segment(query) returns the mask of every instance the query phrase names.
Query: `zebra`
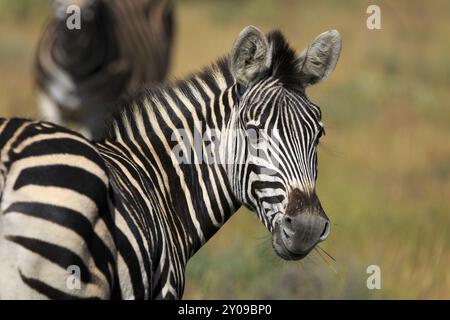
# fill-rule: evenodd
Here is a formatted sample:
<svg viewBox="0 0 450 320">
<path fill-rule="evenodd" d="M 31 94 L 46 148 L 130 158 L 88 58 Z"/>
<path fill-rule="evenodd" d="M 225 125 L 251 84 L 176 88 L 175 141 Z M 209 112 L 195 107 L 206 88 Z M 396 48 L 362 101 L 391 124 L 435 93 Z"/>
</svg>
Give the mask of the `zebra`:
<svg viewBox="0 0 450 320">
<path fill-rule="evenodd" d="M 41 37 L 37 50 L 34 69 L 39 111 L 42 119 L 59 124 L 77 126 L 89 138 L 100 139 L 104 133 L 104 123 L 114 107 L 118 98 L 136 91 L 145 82 L 162 82 L 168 71 L 173 34 L 173 11 L 171 1 L 164 0 L 54 0 L 51 18 Z M 71 5 L 77 5 L 80 9 L 80 29 L 72 29 L 67 26 Z"/>
<path fill-rule="evenodd" d="M 330 223 L 315 192 L 317 173 L 317 146 L 324 131 L 320 108 L 308 99 L 304 90 L 329 76 L 335 67 L 340 54 L 341 38 L 336 29 L 322 33 L 299 55 L 294 51 L 279 30 L 265 34 L 253 26 L 247 26 L 238 36 L 229 55 L 186 79 L 145 89 L 131 98 L 113 117 L 103 141 L 91 142 L 79 134 L 51 123 L 19 119 L 2 120 L 0 124 L 1 192 L 0 211 L 0 298 L 65 298 L 180 299 L 183 295 L 187 262 L 220 228 L 240 206 L 244 206 L 253 211 L 271 234 L 273 249 L 284 260 L 298 260 L 304 258 L 316 245 L 329 236 Z M 212 146 L 210 160 L 201 161 L 200 154 Z M 73 278 L 70 268 L 78 268 L 78 278 Z M 250 130 L 257 134 L 256 141 L 246 132 Z M 217 129 L 216 139 L 212 139 L 213 129 Z M 200 147 L 194 141 L 200 134 Z"/>
</svg>

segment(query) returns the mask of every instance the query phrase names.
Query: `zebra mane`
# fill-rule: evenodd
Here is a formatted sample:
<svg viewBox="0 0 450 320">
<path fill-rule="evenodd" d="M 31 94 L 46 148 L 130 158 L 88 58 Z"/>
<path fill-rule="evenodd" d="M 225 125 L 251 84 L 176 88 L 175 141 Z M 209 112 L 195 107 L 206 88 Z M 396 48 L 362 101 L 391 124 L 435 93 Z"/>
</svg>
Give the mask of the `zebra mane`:
<svg viewBox="0 0 450 320">
<path fill-rule="evenodd" d="M 299 68 L 301 62 L 293 48 L 289 44 L 283 35 L 278 29 L 267 34 L 269 44 L 272 48 L 272 64 L 268 75 L 277 79 L 286 87 L 291 88 L 301 89 L 302 87 L 301 83 L 302 79 L 301 68 Z"/>
<path fill-rule="evenodd" d="M 183 79 L 169 80 L 163 83 L 156 83 L 144 84 L 137 90 L 131 94 L 123 95 L 116 103 L 113 108 L 112 115 L 106 123 L 106 139 L 115 139 L 115 127 L 121 127 L 127 122 L 132 122 L 134 113 L 143 110 L 148 114 L 157 112 L 156 104 L 149 110 L 149 103 L 163 101 L 165 100 L 164 95 L 171 90 L 178 89 L 183 92 L 190 101 L 194 101 L 197 99 L 193 96 L 189 86 L 191 85 L 198 86 L 198 80 L 203 81 L 212 91 L 217 93 L 224 89 L 219 87 L 216 79 L 220 77 L 228 87 L 234 84 L 235 81 L 228 66 L 228 57 L 221 57 L 214 63 L 200 71 L 192 74 Z"/>
<path fill-rule="evenodd" d="M 127 124 L 132 124 L 134 113 L 144 109 L 146 113 L 158 112 L 156 107 L 149 111 L 149 102 L 156 101 L 165 101 L 164 96 L 167 92 L 176 88 L 182 91 L 191 102 L 196 100 L 189 87 L 192 85 L 197 86 L 199 79 L 208 86 L 212 92 L 217 93 L 225 88 L 220 88 L 217 79 L 220 79 L 221 84 L 230 87 L 236 82 L 231 73 L 228 56 L 218 59 L 216 62 L 200 71 L 192 74 L 185 79 L 170 81 L 160 84 L 154 83 L 145 85 L 131 95 L 124 96 L 118 101 L 113 109 L 112 116 L 106 126 L 106 139 L 115 139 L 115 127 L 122 127 Z M 299 66 L 300 62 L 296 54 L 280 31 L 276 30 L 267 34 L 268 42 L 272 49 L 272 65 L 261 78 L 272 77 L 278 79 L 282 85 L 288 88 L 302 90 L 301 81 L 301 74 Z"/>
</svg>

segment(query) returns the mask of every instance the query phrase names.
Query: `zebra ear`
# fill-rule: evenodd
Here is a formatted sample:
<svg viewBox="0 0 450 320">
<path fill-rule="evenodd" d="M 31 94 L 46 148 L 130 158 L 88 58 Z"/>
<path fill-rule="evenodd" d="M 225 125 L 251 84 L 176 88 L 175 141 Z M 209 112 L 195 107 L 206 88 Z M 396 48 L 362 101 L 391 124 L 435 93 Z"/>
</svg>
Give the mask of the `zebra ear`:
<svg viewBox="0 0 450 320">
<path fill-rule="evenodd" d="M 331 30 L 321 34 L 317 37 L 314 40 L 302 53 L 299 58 L 300 63 L 299 64 L 300 71 L 302 78 L 302 82 L 304 86 L 313 85 L 327 78 L 334 69 L 338 61 L 341 49 L 341 36 L 337 30 Z"/>
<path fill-rule="evenodd" d="M 271 55 L 267 38 L 260 30 L 253 26 L 248 26 L 240 32 L 238 37 L 235 41 L 230 56 L 230 68 L 233 75 L 238 82 L 246 86 L 256 79 L 257 79 L 259 75 L 270 67 L 271 59 Z"/>
</svg>

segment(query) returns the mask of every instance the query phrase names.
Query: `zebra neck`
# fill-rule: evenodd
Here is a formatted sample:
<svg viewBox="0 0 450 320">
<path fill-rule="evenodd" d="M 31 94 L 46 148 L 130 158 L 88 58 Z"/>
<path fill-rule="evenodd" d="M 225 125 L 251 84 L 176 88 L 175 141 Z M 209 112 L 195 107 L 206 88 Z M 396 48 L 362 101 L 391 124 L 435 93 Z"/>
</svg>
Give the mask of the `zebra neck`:
<svg viewBox="0 0 450 320">
<path fill-rule="evenodd" d="M 240 206 L 233 193 L 224 165 L 210 156 L 213 149 L 221 148 L 212 136 L 223 136 L 238 99 L 235 82 L 228 68 L 227 60 L 221 60 L 211 68 L 193 76 L 187 80 L 178 82 L 173 85 L 148 91 L 129 105 L 113 123 L 112 131 L 106 143 L 117 143 L 130 150 L 128 153 L 136 165 L 145 169 L 144 177 L 150 181 L 149 192 L 155 194 L 158 201 L 154 206 L 162 207 L 162 214 L 154 215 L 165 219 L 164 223 L 154 222 L 165 226 L 173 239 L 183 238 L 175 244 L 182 247 L 175 251 L 186 252 L 186 261 L 211 237 L 216 233 L 219 229 Z"/>
</svg>

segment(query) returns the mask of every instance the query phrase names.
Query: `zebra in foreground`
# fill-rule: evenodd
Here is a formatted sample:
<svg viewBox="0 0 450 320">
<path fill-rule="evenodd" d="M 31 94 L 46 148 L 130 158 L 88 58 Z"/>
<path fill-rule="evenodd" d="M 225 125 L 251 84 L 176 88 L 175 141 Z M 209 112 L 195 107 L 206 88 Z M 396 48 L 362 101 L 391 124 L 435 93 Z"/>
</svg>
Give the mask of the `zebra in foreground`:
<svg viewBox="0 0 450 320">
<path fill-rule="evenodd" d="M 78 126 L 81 132 L 87 136 L 96 139 L 103 137 L 105 129 L 104 123 L 119 97 L 132 93 L 144 83 L 163 81 L 167 73 L 169 62 L 173 33 L 172 3 L 168 0 L 54 0 L 51 19 L 41 37 L 37 52 L 35 66 L 35 77 L 37 88 L 38 105 L 41 116 L 44 120 L 60 124 Z M 70 14 L 65 13 L 71 5 L 77 5 L 80 9 L 80 29 L 69 29 L 66 23 Z"/>
<path fill-rule="evenodd" d="M 0 298 L 89 298 L 166 299 L 181 298 L 184 290 L 184 275 L 187 262 L 242 204 L 251 209 L 271 233 L 274 250 L 284 260 L 297 260 L 306 256 L 318 242 L 325 240 L 329 233 L 329 222 L 315 193 L 315 183 L 317 176 L 317 144 L 323 132 L 320 109 L 305 96 L 305 88 L 327 77 L 335 67 L 340 53 L 341 43 L 339 32 L 333 30 L 320 34 L 299 56 L 292 50 L 280 32 L 275 31 L 265 35 L 250 25 L 240 33 L 229 56 L 185 80 L 146 90 L 133 98 L 113 119 L 105 141 L 92 143 L 76 133 L 53 124 L 19 119 L 2 120 L 0 126 L 1 185 L 0 246 Z M 75 290 L 67 287 L 68 269 L 71 265 L 80 268 L 81 286 Z M 217 148 L 216 161 L 199 161 L 200 153 L 212 146 Z M 222 139 L 202 139 L 200 148 L 194 146 L 195 136 L 207 136 L 216 128 Z M 191 155 L 191 163 L 181 163 L 177 149 Z M 257 144 L 242 133 L 248 130 L 258 132 Z M 275 128 L 276 135 L 265 134 Z"/>
</svg>

